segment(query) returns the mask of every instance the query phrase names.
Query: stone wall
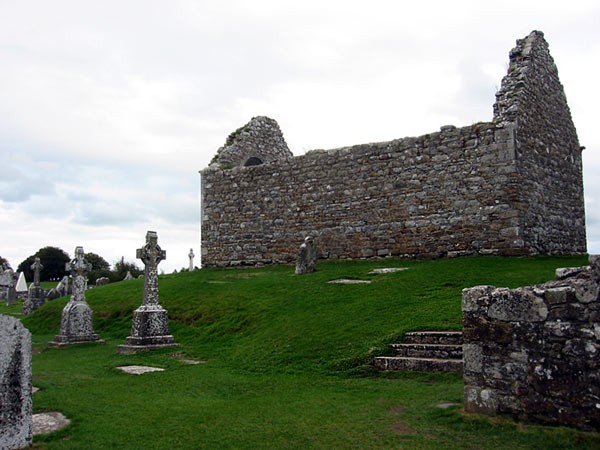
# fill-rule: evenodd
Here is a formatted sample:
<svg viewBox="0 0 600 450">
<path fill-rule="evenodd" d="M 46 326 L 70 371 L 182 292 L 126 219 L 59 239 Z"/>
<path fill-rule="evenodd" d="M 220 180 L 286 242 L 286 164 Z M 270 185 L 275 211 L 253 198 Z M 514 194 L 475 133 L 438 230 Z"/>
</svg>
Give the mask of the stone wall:
<svg viewBox="0 0 600 450">
<path fill-rule="evenodd" d="M 533 32 L 511 52 L 511 65 L 494 106 L 494 121 L 460 128 L 445 126 L 438 132 L 421 136 L 331 150 L 317 150 L 292 158 L 280 132 L 265 118 L 255 118 L 251 123 L 232 134 L 211 165 L 202 171 L 202 263 L 205 267 L 293 261 L 304 238 L 310 232 L 318 233 L 318 246 L 321 258 L 361 258 L 393 255 L 427 257 L 453 256 L 473 253 L 512 255 L 544 253 L 585 253 L 585 231 L 580 148 L 553 62 L 541 33 Z M 260 164 L 248 167 L 247 161 L 274 136 L 276 144 Z M 269 125 L 266 134 L 245 132 L 260 129 L 255 120 Z"/>
<path fill-rule="evenodd" d="M 281 131 L 276 121 L 265 116 L 259 116 L 251 119 L 249 123 L 233 132 L 228 137 L 223 147 L 219 148 L 210 166 L 222 169 L 226 169 L 238 166 L 247 167 L 278 161 L 294 157 L 289 149 Z"/>
<path fill-rule="evenodd" d="M 521 177 L 520 197 L 514 206 L 520 211 L 522 236 L 526 247 L 537 253 L 550 254 L 569 252 L 584 252 L 586 244 L 584 203 L 582 177 L 582 155 L 576 132 L 558 72 L 541 32 L 535 31 L 523 39 L 517 41 L 517 45 L 510 53 L 510 63 L 507 76 L 503 80 L 494 109 L 494 122 L 498 124 L 515 123 L 515 144 L 517 169 Z"/>
<path fill-rule="evenodd" d="M 523 253 L 522 242 L 516 240 L 518 221 L 512 205 L 511 194 L 516 195 L 514 160 L 510 126 L 500 128 L 488 123 L 463 128 L 445 127 L 439 132 L 424 136 L 326 151 L 315 151 L 280 163 L 228 170 L 205 170 L 202 175 L 203 209 L 202 226 L 203 246 L 203 265 L 249 264 L 293 261 L 305 236 L 313 230 L 319 231 L 318 246 L 322 257 L 337 258 L 341 257 L 354 258 L 394 255 L 414 255 L 437 256 L 470 251 L 474 248 L 482 252 Z"/>
<path fill-rule="evenodd" d="M 590 257 L 590 267 L 557 270 L 557 280 L 537 286 L 517 289 L 495 288 L 491 286 L 481 286 L 464 290 L 462 302 L 463 313 L 464 405 L 466 411 L 494 415 L 510 415 L 520 420 L 537 423 L 570 426 L 590 431 L 600 431 L 600 256 Z"/>
</svg>

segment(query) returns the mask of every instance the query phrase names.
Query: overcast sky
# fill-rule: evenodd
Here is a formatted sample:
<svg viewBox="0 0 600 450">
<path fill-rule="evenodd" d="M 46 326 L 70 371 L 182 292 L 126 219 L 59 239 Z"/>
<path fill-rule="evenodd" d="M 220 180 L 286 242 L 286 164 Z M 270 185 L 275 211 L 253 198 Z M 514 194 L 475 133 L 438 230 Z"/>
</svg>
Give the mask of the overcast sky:
<svg viewBox="0 0 600 450">
<path fill-rule="evenodd" d="M 292 153 L 426 134 L 448 124 L 459 126 L 491 120 L 494 97 L 508 66 L 508 51 L 535 28 L 544 32 L 565 90 L 584 153 L 584 175 L 589 253 L 600 253 L 600 135 L 598 125 L 600 58 L 600 2 L 590 1 L 371 1 L 289 1 L 166 0 L 162 1 L 0 0 L 0 254 L 14 266 L 46 245 L 58 246 L 73 256 L 76 245 L 102 256 L 111 264 L 123 256 L 129 261 L 135 261 L 135 250 L 143 245 L 147 229 L 156 231 L 168 258 L 158 267 L 167 272 L 187 266 L 189 248 L 199 255 L 199 170 L 205 167 L 229 134 L 259 114 L 277 119 Z"/>
</svg>

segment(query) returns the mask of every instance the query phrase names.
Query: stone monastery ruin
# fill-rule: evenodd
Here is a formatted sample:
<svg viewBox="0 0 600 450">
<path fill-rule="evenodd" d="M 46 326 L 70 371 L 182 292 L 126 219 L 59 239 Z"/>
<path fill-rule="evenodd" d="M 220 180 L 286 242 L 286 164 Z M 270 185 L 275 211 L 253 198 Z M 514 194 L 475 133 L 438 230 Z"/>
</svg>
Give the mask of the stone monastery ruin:
<svg viewBox="0 0 600 450">
<path fill-rule="evenodd" d="M 317 232 L 321 258 L 363 258 L 389 255 L 435 257 L 481 254 L 513 255 L 586 253 L 585 219 L 582 174 L 582 152 L 557 70 L 542 32 L 533 31 L 510 52 L 510 64 L 493 107 L 493 120 L 464 127 L 443 126 L 440 131 L 425 135 L 330 150 L 314 150 L 296 158 L 292 155 L 276 122 L 266 117 L 255 117 L 248 124 L 231 134 L 208 168 L 202 169 L 202 265 L 207 266 L 224 266 L 290 262 L 295 260 L 298 247 L 309 233 Z"/>
</svg>

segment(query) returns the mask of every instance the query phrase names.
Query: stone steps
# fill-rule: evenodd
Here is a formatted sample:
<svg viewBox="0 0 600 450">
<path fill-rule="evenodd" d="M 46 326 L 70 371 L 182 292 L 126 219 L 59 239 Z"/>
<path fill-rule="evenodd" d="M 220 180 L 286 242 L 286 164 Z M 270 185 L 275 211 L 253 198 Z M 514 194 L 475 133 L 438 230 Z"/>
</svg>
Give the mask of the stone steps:
<svg viewBox="0 0 600 450">
<path fill-rule="evenodd" d="M 395 350 L 396 356 L 403 357 L 418 357 L 429 358 L 452 359 L 462 359 L 462 345 L 430 344 L 408 344 L 404 343 L 402 344 L 392 344 L 392 348 Z"/>
<path fill-rule="evenodd" d="M 428 358 L 406 357 L 375 357 L 375 365 L 379 370 L 386 371 L 408 371 L 431 372 L 456 372 L 461 373 L 463 369 L 463 364 L 462 359 L 446 359 Z"/>
<path fill-rule="evenodd" d="M 405 343 L 391 345 L 397 356 L 383 356 L 374 358 L 374 365 L 380 370 L 386 371 L 459 372 L 463 371 L 462 350 L 462 332 L 417 331 L 405 334 Z"/>
<path fill-rule="evenodd" d="M 462 331 L 418 331 L 416 332 L 409 332 L 405 334 L 405 339 L 406 343 L 425 344 L 434 344 L 457 345 L 462 345 Z"/>
</svg>

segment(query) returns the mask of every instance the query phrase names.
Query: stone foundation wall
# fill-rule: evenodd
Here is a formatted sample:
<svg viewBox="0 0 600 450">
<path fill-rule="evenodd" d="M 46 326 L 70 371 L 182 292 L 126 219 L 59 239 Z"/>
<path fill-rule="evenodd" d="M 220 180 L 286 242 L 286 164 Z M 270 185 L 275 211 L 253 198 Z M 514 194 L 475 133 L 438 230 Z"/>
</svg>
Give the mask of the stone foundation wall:
<svg viewBox="0 0 600 450">
<path fill-rule="evenodd" d="M 465 411 L 495 415 L 508 415 L 527 422 L 570 426 L 589 431 L 600 431 L 600 256 L 590 257 L 590 266 L 576 269 L 558 269 L 557 280 L 537 286 L 515 289 L 495 288 L 491 286 L 481 286 L 464 290 L 462 302 L 463 313 L 464 403 Z"/>
</svg>

